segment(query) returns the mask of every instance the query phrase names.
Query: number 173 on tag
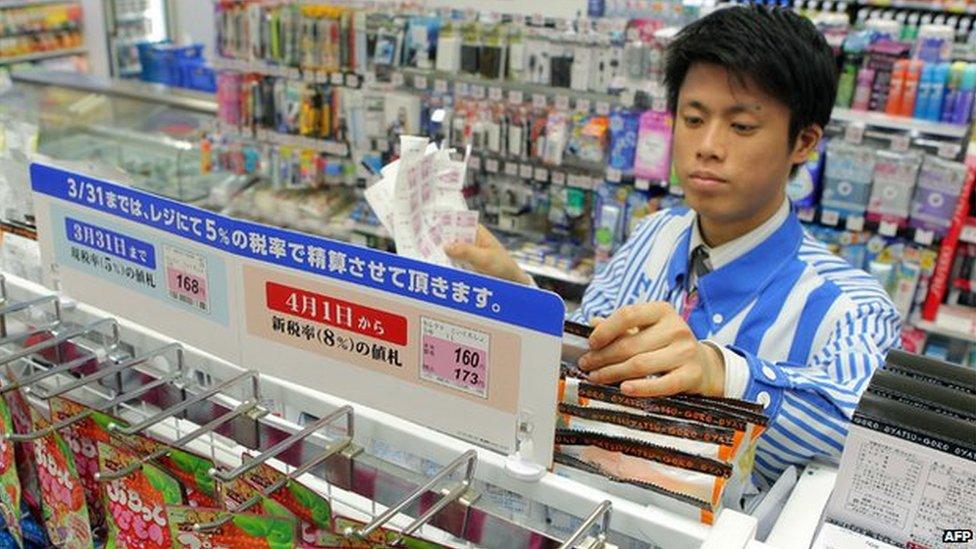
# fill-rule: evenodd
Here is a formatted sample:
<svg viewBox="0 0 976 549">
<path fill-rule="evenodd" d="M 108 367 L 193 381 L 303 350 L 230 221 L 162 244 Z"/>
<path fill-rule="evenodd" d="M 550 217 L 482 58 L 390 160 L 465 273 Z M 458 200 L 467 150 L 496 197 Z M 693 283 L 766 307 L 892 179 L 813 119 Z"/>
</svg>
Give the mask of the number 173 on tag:
<svg viewBox="0 0 976 549">
<path fill-rule="evenodd" d="M 420 378 L 487 399 L 488 357 L 490 339 L 488 334 L 422 316 L 422 356 Z"/>
</svg>

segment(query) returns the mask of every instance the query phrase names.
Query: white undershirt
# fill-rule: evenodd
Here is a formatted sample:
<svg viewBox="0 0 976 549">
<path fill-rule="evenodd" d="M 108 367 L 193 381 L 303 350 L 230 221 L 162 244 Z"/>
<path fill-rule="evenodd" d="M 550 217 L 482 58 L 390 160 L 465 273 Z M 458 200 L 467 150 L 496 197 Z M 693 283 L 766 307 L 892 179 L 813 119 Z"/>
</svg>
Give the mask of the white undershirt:
<svg viewBox="0 0 976 549">
<path fill-rule="evenodd" d="M 689 254 L 701 244 L 708 253 L 709 261 L 712 270 L 716 270 L 749 252 L 768 238 L 780 228 L 790 215 L 790 202 L 785 198 L 780 207 L 772 217 L 750 232 L 729 242 L 713 248 L 708 246 L 702 237 L 697 217 L 692 226 L 689 249 Z M 746 359 L 727 347 L 711 340 L 704 341 L 717 349 L 722 353 L 725 365 L 725 380 L 724 393 L 727 398 L 742 398 L 748 384 L 750 371 Z M 689 272 L 687 276 L 691 277 L 689 288 L 694 288 L 697 283 L 695 272 Z"/>
</svg>

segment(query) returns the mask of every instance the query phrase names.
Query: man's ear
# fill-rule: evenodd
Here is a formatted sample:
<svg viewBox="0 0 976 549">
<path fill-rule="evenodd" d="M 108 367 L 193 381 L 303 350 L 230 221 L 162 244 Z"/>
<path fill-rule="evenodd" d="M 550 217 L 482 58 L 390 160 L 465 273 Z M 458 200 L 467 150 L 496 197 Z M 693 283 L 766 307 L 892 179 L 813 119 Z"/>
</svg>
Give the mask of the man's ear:
<svg viewBox="0 0 976 549">
<path fill-rule="evenodd" d="M 798 135 L 790 156 L 791 163 L 795 165 L 805 163 L 808 159 L 810 155 L 816 148 L 823 136 L 823 129 L 818 125 L 814 124 L 802 129 Z"/>
</svg>

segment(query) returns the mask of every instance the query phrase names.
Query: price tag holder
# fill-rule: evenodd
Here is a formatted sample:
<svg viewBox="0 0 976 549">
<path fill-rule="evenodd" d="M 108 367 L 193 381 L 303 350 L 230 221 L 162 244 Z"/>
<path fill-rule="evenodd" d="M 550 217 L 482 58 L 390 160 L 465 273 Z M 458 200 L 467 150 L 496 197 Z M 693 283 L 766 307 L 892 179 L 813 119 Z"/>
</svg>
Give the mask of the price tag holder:
<svg viewBox="0 0 976 549">
<path fill-rule="evenodd" d="M 508 93 L 508 100 L 510 104 L 518 105 L 524 103 L 524 96 L 522 90 L 513 90 Z"/>
<path fill-rule="evenodd" d="M 448 91 L 448 84 L 446 80 L 442 79 L 436 79 L 434 83 L 434 89 L 436 93 L 446 94 Z"/>
<path fill-rule="evenodd" d="M 935 232 L 921 229 L 916 229 L 914 236 L 914 241 L 921 245 L 927 246 L 932 244 L 934 240 L 934 233 Z M 962 235 L 960 235 L 960 239 L 962 240 Z"/>
<path fill-rule="evenodd" d="M 939 145 L 938 150 L 938 156 L 943 158 L 950 159 L 955 159 L 959 154 L 961 149 L 959 145 L 954 143 L 944 143 Z"/>
<path fill-rule="evenodd" d="M 556 96 L 555 101 L 555 107 L 559 110 L 569 110 L 569 96 L 561 94 Z"/>
<path fill-rule="evenodd" d="M 620 95 L 620 100 L 622 105 L 627 108 L 633 107 L 635 100 L 635 93 L 632 89 L 628 89 L 623 91 Z"/>
<path fill-rule="evenodd" d="M 375 85 L 377 80 L 376 75 L 374 71 L 368 71 L 363 74 L 363 82 L 365 86 L 371 86 Z"/>
<path fill-rule="evenodd" d="M 534 26 L 538 26 L 540 27 L 545 26 L 545 16 L 541 14 L 535 14 L 531 16 L 531 24 Z"/>
<path fill-rule="evenodd" d="M 612 183 L 619 183 L 622 179 L 622 174 L 621 170 L 614 168 L 608 168 L 606 172 L 606 180 Z"/>
<path fill-rule="evenodd" d="M 548 104 L 548 100 L 544 94 L 533 94 L 532 99 L 533 107 L 538 108 L 545 108 Z"/>
<path fill-rule="evenodd" d="M 455 91 L 457 95 L 464 97 L 469 96 L 471 92 L 471 88 L 469 84 L 464 82 L 457 82 L 455 85 Z"/>
<path fill-rule="evenodd" d="M 635 189 L 642 191 L 646 191 L 650 189 L 650 180 L 642 178 L 636 178 L 635 181 Z"/>
<path fill-rule="evenodd" d="M 893 237 L 897 235 L 898 228 L 898 224 L 893 222 L 885 221 L 880 222 L 878 232 L 884 236 Z"/>
<path fill-rule="evenodd" d="M 659 112 L 665 112 L 667 108 L 667 102 L 665 97 L 659 96 L 654 96 L 652 100 L 652 110 Z"/>
<path fill-rule="evenodd" d="M 414 77 L 414 88 L 418 90 L 426 90 L 428 85 L 426 77 L 422 75 L 418 75 Z"/>
<path fill-rule="evenodd" d="M 959 239 L 962 241 L 974 244 L 976 244 L 976 225 L 968 224 L 964 225 L 960 233 Z"/>
<path fill-rule="evenodd" d="M 488 95 L 490 100 L 495 101 L 503 101 L 503 90 L 499 87 L 491 87 L 488 91 Z"/>
<path fill-rule="evenodd" d="M 505 174 L 509 176 L 518 177 L 519 171 L 519 165 L 514 162 L 507 162 L 505 165 Z"/>
<path fill-rule="evenodd" d="M 847 217 L 846 222 L 846 229 L 850 231 L 859 232 L 863 230 L 865 221 L 864 217 L 852 215 Z"/>
<path fill-rule="evenodd" d="M 815 218 L 816 212 L 816 208 L 799 208 L 797 212 L 797 216 L 800 221 L 807 222 L 813 222 Z"/>
<path fill-rule="evenodd" d="M 844 139 L 848 142 L 855 144 L 859 144 L 863 142 L 863 138 L 865 129 L 865 125 L 860 122 L 851 122 L 846 126 L 845 131 Z"/>
<path fill-rule="evenodd" d="M 577 112 L 584 113 L 588 113 L 591 109 L 591 104 L 589 100 L 584 98 L 581 98 L 576 101 L 575 107 Z"/>
<path fill-rule="evenodd" d="M 534 168 L 533 179 L 540 182 L 548 182 L 549 178 L 549 171 L 544 168 Z"/>
<path fill-rule="evenodd" d="M 596 112 L 598 115 L 605 116 L 610 113 L 610 104 L 605 101 L 600 101 L 596 103 Z"/>
<path fill-rule="evenodd" d="M 496 174 L 499 170 L 499 164 L 497 159 L 491 158 L 487 158 L 485 161 L 485 168 L 488 173 Z"/>
<path fill-rule="evenodd" d="M 826 225 L 833 226 L 837 226 L 839 222 L 840 218 L 839 213 L 833 210 L 824 210 L 821 214 L 821 223 Z"/>
<path fill-rule="evenodd" d="M 343 85 L 345 83 L 345 79 L 343 74 L 339 72 L 335 72 L 330 74 L 330 82 L 332 85 L 339 86 Z"/>
<path fill-rule="evenodd" d="M 553 184 L 558 185 L 566 185 L 566 173 L 561 171 L 553 171 L 551 175 L 552 176 L 551 180 Z"/>
<path fill-rule="evenodd" d="M 909 135 L 905 134 L 897 134 L 892 136 L 891 143 L 891 150 L 895 152 L 908 152 L 910 145 L 910 139 Z"/>
<path fill-rule="evenodd" d="M 402 87 L 404 84 L 404 78 L 403 74 L 398 72 L 394 72 L 391 76 L 391 84 L 395 87 Z"/>
<path fill-rule="evenodd" d="M 526 179 L 531 179 L 533 175 L 533 166 L 529 164 L 522 164 L 519 168 L 519 177 Z"/>
<path fill-rule="evenodd" d="M 474 155 L 470 155 L 468 163 L 469 167 L 473 170 L 480 170 L 482 165 L 481 157 Z"/>
<path fill-rule="evenodd" d="M 471 93 L 472 97 L 478 100 L 481 100 L 485 98 L 485 90 L 484 86 L 476 85 L 471 85 Z"/>
</svg>

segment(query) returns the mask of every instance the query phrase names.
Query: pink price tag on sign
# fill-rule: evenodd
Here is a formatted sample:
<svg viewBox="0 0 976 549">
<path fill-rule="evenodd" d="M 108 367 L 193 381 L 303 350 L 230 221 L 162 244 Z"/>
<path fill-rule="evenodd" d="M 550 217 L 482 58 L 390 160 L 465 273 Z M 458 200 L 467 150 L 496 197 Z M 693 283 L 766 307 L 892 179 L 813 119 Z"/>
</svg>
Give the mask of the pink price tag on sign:
<svg viewBox="0 0 976 549">
<path fill-rule="evenodd" d="M 195 301 L 207 301 L 207 284 L 205 279 L 183 271 L 172 268 L 167 268 L 167 281 L 169 290 L 178 294 Z"/>
<path fill-rule="evenodd" d="M 422 349 L 420 378 L 426 380 L 484 398 L 488 397 L 489 336 L 485 333 L 429 318 L 422 317 Z"/>
<path fill-rule="evenodd" d="M 486 396 L 487 381 L 486 370 L 487 353 L 482 350 L 476 349 L 436 337 L 426 336 L 423 339 L 423 377 L 427 379 L 484 397 Z"/>
</svg>

